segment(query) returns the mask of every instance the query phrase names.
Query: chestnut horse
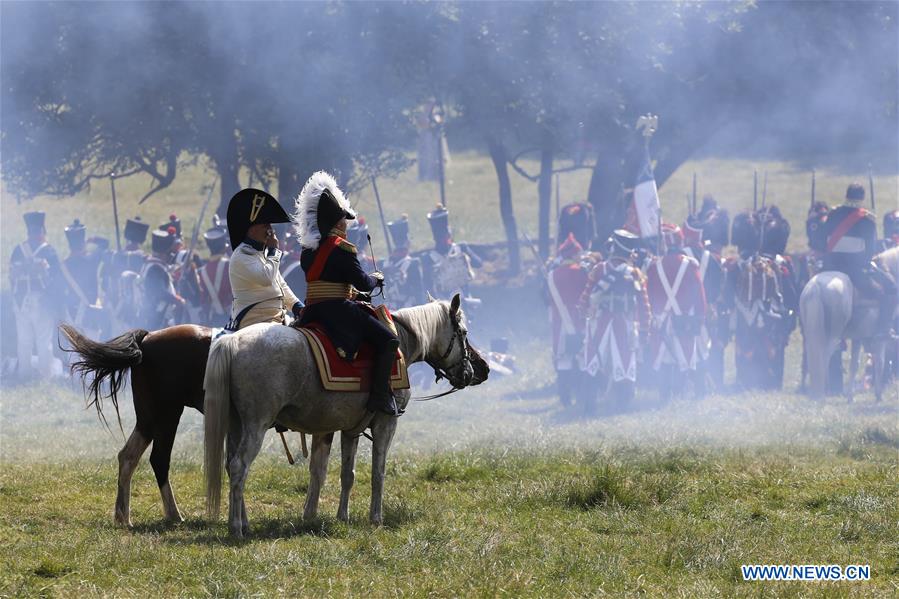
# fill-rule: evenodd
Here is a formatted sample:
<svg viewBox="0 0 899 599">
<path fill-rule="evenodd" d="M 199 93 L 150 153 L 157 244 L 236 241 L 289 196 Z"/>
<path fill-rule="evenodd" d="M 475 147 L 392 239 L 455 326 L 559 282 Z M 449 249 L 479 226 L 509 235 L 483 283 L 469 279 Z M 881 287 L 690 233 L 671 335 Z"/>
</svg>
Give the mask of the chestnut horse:
<svg viewBox="0 0 899 599">
<path fill-rule="evenodd" d="M 169 479 L 170 459 L 179 421 L 185 407 L 191 407 L 202 412 L 204 399 L 203 380 L 211 341 L 212 329 L 195 325 L 179 325 L 152 332 L 136 328 L 104 343 L 87 338 L 70 325 L 62 324 L 59 328 L 70 344 L 70 351 L 78 354 L 81 358 L 71 364 L 72 371 L 81 375 L 83 382 L 92 377 L 87 386 L 90 401 L 103 421 L 102 400 L 105 395 L 111 399 L 121 426 L 118 401 L 129 368 L 131 372 L 131 387 L 136 418 L 135 426 L 119 455 L 118 489 L 115 507 L 115 523 L 131 527 L 130 510 L 131 481 L 133 473 L 147 447 L 153 443 L 150 460 L 161 495 L 165 519 L 171 522 L 183 522 Z"/>
</svg>

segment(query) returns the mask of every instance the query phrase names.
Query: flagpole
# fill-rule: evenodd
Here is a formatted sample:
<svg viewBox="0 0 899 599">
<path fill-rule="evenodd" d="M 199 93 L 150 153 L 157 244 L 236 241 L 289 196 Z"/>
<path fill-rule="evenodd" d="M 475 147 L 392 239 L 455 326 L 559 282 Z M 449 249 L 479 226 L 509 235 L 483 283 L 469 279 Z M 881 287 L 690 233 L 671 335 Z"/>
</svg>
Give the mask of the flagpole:
<svg viewBox="0 0 899 599">
<path fill-rule="evenodd" d="M 868 178 L 869 180 L 869 187 L 871 199 L 871 211 L 876 213 L 876 206 L 874 188 L 873 172 L 870 162 L 868 166 L 869 168 Z"/>
<path fill-rule="evenodd" d="M 814 207 L 816 199 L 816 172 L 814 168 L 812 172 L 811 187 L 811 194 L 810 211 Z"/>
<path fill-rule="evenodd" d="M 757 199 L 758 201 L 758 175 L 757 170 L 755 170 L 753 180 L 753 212 L 756 212 L 758 208 Z"/>
<path fill-rule="evenodd" d="M 697 189 L 697 175 L 695 171 L 693 172 L 692 187 L 692 197 L 689 210 L 690 216 L 694 215 L 696 211 Z"/>
</svg>

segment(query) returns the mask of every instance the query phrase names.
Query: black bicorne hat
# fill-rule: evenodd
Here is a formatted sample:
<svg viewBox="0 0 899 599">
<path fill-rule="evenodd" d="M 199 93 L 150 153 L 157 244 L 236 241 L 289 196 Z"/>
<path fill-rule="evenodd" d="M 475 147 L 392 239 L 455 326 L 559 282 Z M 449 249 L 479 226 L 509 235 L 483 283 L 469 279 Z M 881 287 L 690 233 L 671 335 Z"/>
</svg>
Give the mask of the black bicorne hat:
<svg viewBox="0 0 899 599">
<path fill-rule="evenodd" d="M 408 216 L 404 214 L 397 220 L 388 222 L 387 225 L 394 244 L 398 248 L 408 248 L 410 244 Z"/>
<path fill-rule="evenodd" d="M 316 217 L 318 230 L 321 234 L 326 236 L 331 229 L 343 218 L 350 220 L 355 220 L 355 215 L 342 207 L 338 200 L 327 188 L 322 191 L 318 201 L 318 209 Z"/>
<path fill-rule="evenodd" d="M 270 194 L 264 191 L 252 188 L 248 188 L 240 191 L 231 198 L 227 212 L 227 225 L 232 248 L 236 248 L 244 239 L 250 226 L 257 224 L 270 224 L 290 222 L 290 218 L 274 197 Z"/>
<path fill-rule="evenodd" d="M 72 224 L 64 229 L 65 234 L 70 247 L 74 249 L 83 247 L 86 242 L 86 227 L 81 223 L 79 219 L 75 219 Z"/>
<path fill-rule="evenodd" d="M 23 217 L 28 230 L 40 229 L 44 227 L 45 223 L 45 212 L 41 211 L 32 211 L 24 214 Z"/>
<path fill-rule="evenodd" d="M 160 253 L 169 251 L 172 247 L 176 238 L 167 231 L 159 230 L 154 230 L 152 234 L 152 251 L 155 253 Z"/>
<path fill-rule="evenodd" d="M 149 228 L 149 224 L 142 222 L 140 217 L 137 216 L 133 219 L 127 219 L 124 231 L 124 238 L 129 241 L 139 244 L 145 243 Z"/>
</svg>

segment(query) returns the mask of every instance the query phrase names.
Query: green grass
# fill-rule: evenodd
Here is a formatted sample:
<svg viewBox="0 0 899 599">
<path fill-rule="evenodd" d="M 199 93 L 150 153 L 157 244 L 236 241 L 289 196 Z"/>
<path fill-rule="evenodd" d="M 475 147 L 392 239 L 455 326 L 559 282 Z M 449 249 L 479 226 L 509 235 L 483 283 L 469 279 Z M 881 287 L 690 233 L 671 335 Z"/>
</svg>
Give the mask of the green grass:
<svg viewBox="0 0 899 599">
<path fill-rule="evenodd" d="M 304 462 L 288 467 L 276 435 L 269 435 L 248 480 L 247 497 L 253 536 L 241 544 L 229 541 L 224 520 L 210 524 L 203 520 L 202 417 L 192 410 L 184 414 L 174 449 L 172 482 L 187 523 L 177 527 L 164 526 L 153 474 L 145 458 L 135 475 L 132 514 L 134 531 L 112 527 L 117 452 L 124 443 L 113 418 L 108 432 L 85 406 L 81 387 L 46 382 L 1 390 L 0 421 L 0 596 L 267 596 L 278 595 L 549 596 L 644 595 L 655 596 L 895 596 L 899 579 L 898 398 L 893 386 L 879 405 L 865 392 L 850 406 L 840 397 L 817 403 L 797 394 L 801 340 L 797 332 L 788 350 L 784 393 L 732 393 L 660 404 L 653 393 L 640 391 L 630 410 L 589 420 L 559 406 L 554 394 L 544 309 L 535 284 L 522 288 L 478 287 L 483 306 L 469 324 L 475 344 L 486 346 L 490 337 L 508 336 L 521 372 L 436 401 L 413 404 L 400 423 L 389 461 L 384 528 L 368 525 L 370 447 L 363 441 L 349 525 L 335 521 L 338 493 L 336 447 L 318 521 L 302 522 L 300 515 L 308 478 Z M 699 193 L 712 193 L 733 210 L 751 205 L 753 167 L 769 173 L 769 200 L 778 203 L 794 224 L 793 248 L 803 247 L 809 176 L 786 165 L 708 159 L 685 164 L 661 190 L 666 213 L 681 219 L 694 170 L 699 175 Z M 501 238 L 493 171 L 483 155 L 455 153 L 447 194 L 457 238 L 485 242 Z M 95 231 L 112 232 L 108 187 L 102 184 L 78 198 L 39 198 L 19 206 L 7 193 L 2 195 L 2 255 L 6 257 L 22 234 L 21 213 L 34 208 L 47 209 L 52 242 L 65 248 L 62 227 L 78 215 Z M 738 575 L 742 563 L 870 563 L 873 579 L 866 583 L 746 583 Z M 380 184 L 387 218 L 408 212 L 417 248 L 430 240 L 425 214 L 437 200 L 437 185 L 416 183 L 412 172 Z M 186 169 L 173 186 L 139 209 L 147 221 L 160 224 L 171 210 L 180 214 L 188 231 L 199 210 L 199 188 L 213 177 L 199 166 Z M 519 226 L 532 234 L 536 231 L 536 186 L 512 175 Z M 837 201 L 854 174 L 818 172 L 818 197 Z M 120 216 L 133 215 L 147 182 L 136 179 L 119 182 Z M 562 176 L 562 202 L 584 198 L 589 173 Z M 371 222 L 379 256 L 384 255 L 372 196 L 364 189 L 354 200 Z M 896 176 L 877 178 L 879 206 L 896 205 Z M 133 409 L 126 398 L 122 403 L 125 432 L 133 425 Z M 287 436 L 297 455 L 299 439 Z"/>
<path fill-rule="evenodd" d="M 115 529 L 109 515 L 115 471 L 111 464 L 76 460 L 55 464 L 7 464 L 0 479 L 3 537 L 0 546 L 0 595 L 230 596 L 288 594 L 456 596 L 550 596 L 645 593 L 651 596 L 805 596 L 809 594 L 890 596 L 899 571 L 895 448 L 859 441 L 866 449 L 862 459 L 831 449 L 780 451 L 765 450 L 583 450 L 551 453 L 460 451 L 434 456 L 399 455 L 390 461 L 384 527 L 374 530 L 366 521 L 370 479 L 366 464 L 360 464 L 349 525 L 334 520 L 338 489 L 334 475 L 323 496 L 321 519 L 304 523 L 300 517 L 307 473 L 269 455 L 255 465 L 247 487 L 252 536 L 244 542 L 229 541 L 224 520 L 209 525 L 201 519 L 201 473 L 198 465 L 178 463 L 172 477 L 189 520 L 173 528 L 161 523 L 157 495 L 145 468 L 135 480 L 135 531 Z M 745 563 L 870 563 L 873 580 L 865 583 L 749 583 L 741 580 L 739 566 Z"/>
</svg>

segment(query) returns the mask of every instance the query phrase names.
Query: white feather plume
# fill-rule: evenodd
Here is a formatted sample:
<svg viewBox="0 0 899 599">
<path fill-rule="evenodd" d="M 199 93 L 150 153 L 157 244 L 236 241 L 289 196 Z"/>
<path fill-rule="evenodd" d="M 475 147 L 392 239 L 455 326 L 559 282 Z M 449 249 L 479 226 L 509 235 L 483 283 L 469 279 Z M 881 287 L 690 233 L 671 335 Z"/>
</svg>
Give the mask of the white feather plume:
<svg viewBox="0 0 899 599">
<path fill-rule="evenodd" d="M 332 175 L 324 171 L 317 171 L 306 182 L 295 201 L 293 217 L 294 223 L 294 230 L 303 248 L 316 249 L 321 241 L 322 233 L 318 228 L 317 221 L 318 205 L 322 192 L 327 188 L 343 209 L 355 216 L 355 212 L 352 208 Z"/>
</svg>

